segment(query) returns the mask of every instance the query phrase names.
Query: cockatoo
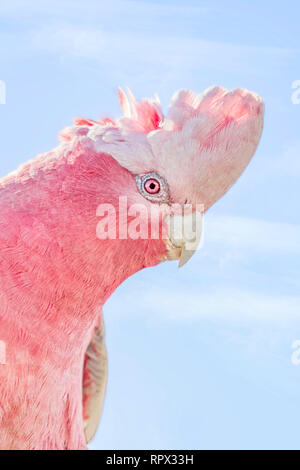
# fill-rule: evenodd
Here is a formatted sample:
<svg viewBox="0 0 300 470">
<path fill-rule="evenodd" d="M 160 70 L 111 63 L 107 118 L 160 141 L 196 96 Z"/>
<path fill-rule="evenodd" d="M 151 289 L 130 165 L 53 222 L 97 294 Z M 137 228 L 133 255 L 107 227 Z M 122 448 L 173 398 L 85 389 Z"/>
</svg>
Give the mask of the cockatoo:
<svg viewBox="0 0 300 470">
<path fill-rule="evenodd" d="M 174 93 L 168 113 L 165 117 L 158 97 L 137 101 L 131 92 L 118 91 L 123 116 L 115 120 L 105 118 L 99 121 L 77 118 L 74 124 L 61 132 L 59 145 L 52 151 L 39 155 L 0 181 L 0 342 L 5 354 L 0 366 L 0 449 L 85 449 L 96 432 L 104 399 L 107 375 L 107 354 L 105 345 L 102 307 L 114 290 L 127 278 L 143 268 L 156 265 L 167 259 L 179 259 L 182 265 L 196 248 L 183 236 L 173 236 L 174 220 L 192 216 L 199 204 L 206 211 L 234 184 L 254 154 L 262 133 L 264 109 L 263 100 L 256 94 L 240 88 L 230 92 L 222 87 L 213 87 L 200 94 L 185 89 Z M 146 208 L 140 215 L 140 222 L 149 225 L 148 214 L 153 212 L 159 222 L 156 236 L 128 236 L 128 220 L 134 220 L 129 208 L 135 205 Z M 99 236 L 106 207 L 115 209 L 106 213 L 106 221 L 116 236 Z M 186 204 L 191 206 L 189 215 L 179 215 L 178 209 Z M 119 209 L 125 198 L 127 210 Z"/>
</svg>

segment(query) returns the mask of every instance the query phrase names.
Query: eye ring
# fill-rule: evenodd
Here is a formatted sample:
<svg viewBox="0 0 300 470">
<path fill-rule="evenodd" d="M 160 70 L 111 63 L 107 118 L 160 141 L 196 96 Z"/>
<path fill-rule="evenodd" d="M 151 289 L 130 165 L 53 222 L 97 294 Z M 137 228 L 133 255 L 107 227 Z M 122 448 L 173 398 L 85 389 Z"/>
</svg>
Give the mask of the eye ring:
<svg viewBox="0 0 300 470">
<path fill-rule="evenodd" d="M 136 181 L 138 189 L 142 196 L 149 200 L 153 202 L 160 203 L 169 203 L 169 189 L 166 180 L 155 172 L 150 172 L 143 175 L 136 175 Z"/>
</svg>

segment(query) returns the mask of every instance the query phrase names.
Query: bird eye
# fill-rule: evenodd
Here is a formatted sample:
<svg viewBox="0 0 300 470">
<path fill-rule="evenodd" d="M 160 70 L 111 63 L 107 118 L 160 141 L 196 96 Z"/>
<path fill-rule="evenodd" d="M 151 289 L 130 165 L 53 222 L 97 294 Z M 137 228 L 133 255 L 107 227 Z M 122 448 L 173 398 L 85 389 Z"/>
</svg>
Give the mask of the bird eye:
<svg viewBox="0 0 300 470">
<path fill-rule="evenodd" d="M 137 175 L 136 180 L 137 186 L 141 194 L 147 199 L 153 202 L 168 203 L 169 199 L 169 192 L 168 185 L 165 179 L 160 176 L 154 172 L 152 172 L 142 175 Z"/>
<path fill-rule="evenodd" d="M 150 194 L 155 194 L 159 193 L 160 189 L 160 185 L 159 181 L 153 178 L 150 178 L 144 182 L 144 190 Z"/>
</svg>

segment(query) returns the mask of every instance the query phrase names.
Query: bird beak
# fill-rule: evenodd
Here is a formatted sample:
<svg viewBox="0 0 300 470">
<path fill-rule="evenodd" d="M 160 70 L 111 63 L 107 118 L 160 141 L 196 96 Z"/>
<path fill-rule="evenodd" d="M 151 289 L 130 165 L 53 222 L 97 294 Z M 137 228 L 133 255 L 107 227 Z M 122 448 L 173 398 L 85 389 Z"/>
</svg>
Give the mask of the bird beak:
<svg viewBox="0 0 300 470">
<path fill-rule="evenodd" d="M 190 249 L 188 250 L 185 248 L 182 249 L 178 264 L 178 266 L 179 268 L 185 265 L 188 261 L 193 255 L 197 249 L 198 245 L 193 249 Z"/>
<path fill-rule="evenodd" d="M 168 217 L 168 223 L 169 255 L 170 259 L 179 258 L 179 262 L 178 267 L 182 267 L 192 256 L 198 248 L 202 237 L 203 227 L 203 213 L 196 211 L 186 215 L 179 215 L 175 214 Z"/>
</svg>

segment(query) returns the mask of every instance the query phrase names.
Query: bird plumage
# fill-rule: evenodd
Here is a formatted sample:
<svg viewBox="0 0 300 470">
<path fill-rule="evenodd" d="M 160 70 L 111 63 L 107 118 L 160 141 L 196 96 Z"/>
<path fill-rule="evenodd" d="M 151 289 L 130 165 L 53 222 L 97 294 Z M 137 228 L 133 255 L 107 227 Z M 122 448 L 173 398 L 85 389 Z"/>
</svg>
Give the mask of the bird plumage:
<svg viewBox="0 0 300 470">
<path fill-rule="evenodd" d="M 160 238 L 99 239 L 96 234 L 98 206 L 111 203 L 118 215 L 120 196 L 126 196 L 129 204 L 142 204 L 150 211 L 153 207 L 162 215 L 161 225 L 172 210 L 171 205 L 160 206 L 143 197 L 137 187 L 135 176 L 155 171 L 167 181 L 170 201 L 182 205 L 186 201 L 203 204 L 205 211 L 229 189 L 245 168 L 254 153 L 260 138 L 263 122 L 263 103 L 257 95 L 244 90 L 229 92 L 216 86 L 200 95 L 188 90 L 179 91 L 174 95 L 168 115 L 163 115 L 158 98 L 137 102 L 130 92 L 128 96 L 120 89 L 120 100 L 124 115 L 115 121 L 105 118 L 100 121 L 76 119 L 75 124 L 60 132 L 61 143 L 54 150 L 40 155 L 0 181 L 0 340 L 6 344 L 6 364 L 0 364 L 0 449 L 84 449 L 95 431 L 100 416 L 106 379 L 106 363 L 101 307 L 119 284 L 139 270 L 179 256 L 181 249 Z"/>
</svg>

